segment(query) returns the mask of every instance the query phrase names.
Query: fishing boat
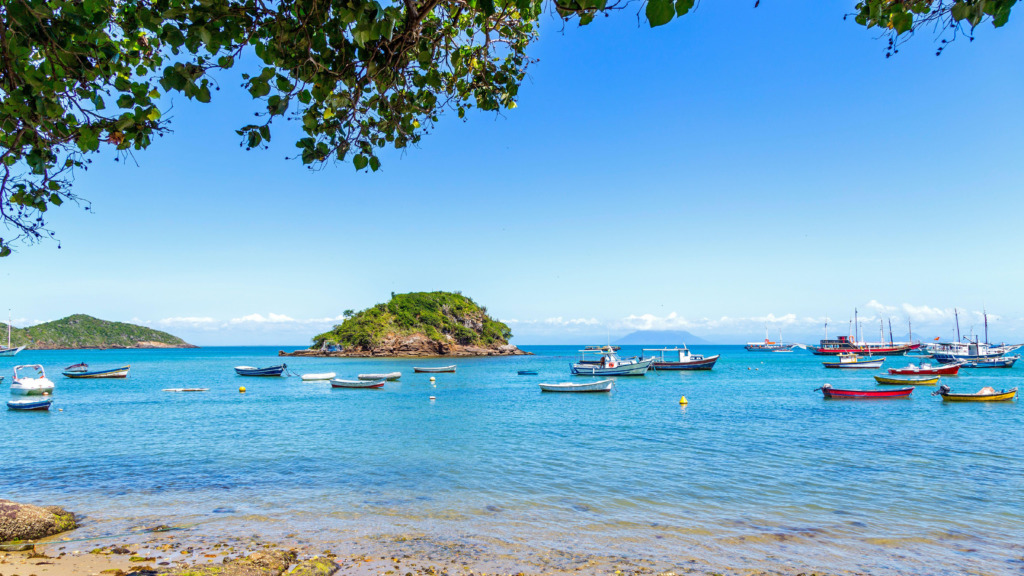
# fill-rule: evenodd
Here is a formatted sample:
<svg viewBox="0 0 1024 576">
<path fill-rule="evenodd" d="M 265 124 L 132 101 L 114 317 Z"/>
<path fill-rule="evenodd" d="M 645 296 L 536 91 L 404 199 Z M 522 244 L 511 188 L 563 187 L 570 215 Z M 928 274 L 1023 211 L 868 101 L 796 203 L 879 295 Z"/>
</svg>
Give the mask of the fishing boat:
<svg viewBox="0 0 1024 576">
<path fill-rule="evenodd" d="M 887 372 L 891 375 L 927 375 L 956 376 L 962 366 L 962 363 L 951 364 L 936 366 L 926 363 L 922 363 L 918 365 L 910 364 L 904 368 L 890 368 Z"/>
<path fill-rule="evenodd" d="M 7 346 L 0 345 L 0 357 L 9 357 L 14 356 L 21 351 L 25 349 L 24 345 L 14 349 L 11 345 L 11 336 L 12 330 L 10 309 L 9 311 L 9 319 L 7 325 L 8 331 Z"/>
<path fill-rule="evenodd" d="M 847 389 L 836 389 L 831 387 L 831 385 L 826 383 L 820 388 L 814 390 L 821 390 L 825 398 L 852 399 L 877 399 L 909 397 L 915 388 L 911 387 L 896 389 L 851 390 Z"/>
<path fill-rule="evenodd" d="M 285 363 L 277 366 L 272 366 L 264 368 L 259 368 L 248 366 L 241 366 L 235 367 L 236 374 L 239 376 L 262 377 L 277 377 L 281 376 L 287 367 Z"/>
<path fill-rule="evenodd" d="M 581 360 L 571 365 L 571 373 L 575 375 L 598 376 L 643 376 L 654 362 L 655 358 L 643 359 L 635 357 L 623 360 L 609 347 L 596 350 L 588 349 L 581 350 Z M 591 360 L 587 355 L 600 355 L 599 359 Z"/>
<path fill-rule="evenodd" d="M 53 400 L 48 398 L 39 400 L 35 399 L 25 399 L 11 400 L 7 401 L 7 407 L 9 410 L 30 411 L 44 411 L 48 410 L 52 404 Z"/>
<path fill-rule="evenodd" d="M 863 357 L 854 353 L 845 353 L 838 355 L 838 362 L 824 362 L 822 363 L 825 368 L 856 369 L 867 369 L 880 368 L 886 358 Z"/>
<path fill-rule="evenodd" d="M 783 343 L 780 329 L 779 342 L 771 341 L 768 334 L 768 327 L 766 324 L 765 329 L 765 337 L 763 342 L 748 342 L 744 347 L 747 351 L 758 352 L 777 352 L 791 352 L 796 345 L 792 343 Z"/>
<path fill-rule="evenodd" d="M 1015 363 L 1020 359 L 1020 355 L 1006 356 L 990 358 L 979 358 L 971 360 L 967 360 L 957 365 L 967 368 L 1012 368 Z"/>
<path fill-rule="evenodd" d="M 519 370 L 516 374 L 523 376 L 529 375 L 534 376 L 539 374 L 536 370 Z"/>
<path fill-rule="evenodd" d="M 851 323 L 854 328 L 853 336 L 848 335 L 840 336 L 834 339 L 828 339 L 828 322 L 825 323 L 825 337 L 820 341 L 818 346 L 808 346 L 815 355 L 836 355 L 852 353 L 875 356 L 904 355 L 911 351 L 919 349 L 922 345 L 918 343 L 895 342 L 892 338 L 892 333 L 890 324 L 890 343 L 884 342 L 882 326 L 880 320 L 880 342 L 874 342 L 860 341 L 860 326 L 857 309 Z"/>
<path fill-rule="evenodd" d="M 1009 390 L 1005 390 L 997 391 L 990 387 L 985 387 L 973 394 L 953 393 L 948 386 L 943 385 L 931 395 L 940 395 L 944 401 L 953 402 L 985 402 L 1008 401 L 1012 400 L 1016 397 L 1018 389 L 1015 387 Z"/>
<path fill-rule="evenodd" d="M 104 370 L 88 371 L 64 371 L 63 375 L 68 378 L 76 379 L 93 378 L 127 378 L 130 369 L 130 365 L 126 365 L 118 368 Z"/>
<path fill-rule="evenodd" d="M 657 370 L 711 370 L 721 355 L 706 356 L 698 354 L 692 354 L 685 345 L 681 347 L 657 349 L 642 349 L 645 358 L 647 352 L 657 353 L 651 368 Z M 670 354 L 667 360 L 665 354 Z"/>
<path fill-rule="evenodd" d="M 67 373 L 68 372 L 84 372 L 88 371 L 88 364 L 84 363 L 79 363 L 66 367 L 63 372 Z"/>
<path fill-rule="evenodd" d="M 874 377 L 877 383 L 883 385 L 934 385 L 938 383 L 940 376 L 912 376 L 896 378 L 886 376 L 876 375 Z"/>
<path fill-rule="evenodd" d="M 12 395 L 47 395 L 53 392 L 54 388 L 54 383 L 46 378 L 44 370 L 41 365 L 20 365 L 14 367 L 14 373 L 13 382 L 10 388 Z M 26 371 L 33 368 L 36 372 L 34 377 L 28 377 L 19 375 L 19 370 Z"/>
<path fill-rule="evenodd" d="M 320 373 L 304 374 L 300 377 L 302 381 L 319 381 L 330 380 L 336 377 L 336 373 L 332 372 L 327 373 Z"/>
<path fill-rule="evenodd" d="M 451 366 L 435 367 L 414 367 L 414 373 L 452 373 L 456 372 L 456 365 L 449 365 Z"/>
<path fill-rule="evenodd" d="M 958 316 L 958 310 L 954 308 L 954 313 L 957 338 L 957 342 L 938 342 L 927 345 L 928 350 L 937 361 L 944 364 L 988 359 L 1001 357 L 1020 348 L 1022 345 L 1001 344 L 997 345 L 989 343 L 988 333 L 987 312 L 984 312 L 985 332 L 984 331 L 985 341 L 981 343 L 976 335 L 972 342 L 969 337 L 961 337 Z M 990 367 L 1001 367 L 997 361 Z"/>
<path fill-rule="evenodd" d="M 339 379 L 335 378 L 330 380 L 332 388 L 340 388 L 363 389 L 380 388 L 384 386 L 386 382 L 386 379 L 372 380 L 364 380 L 358 379 L 354 380 L 348 379 Z"/>
<path fill-rule="evenodd" d="M 401 372 L 390 372 L 392 373 L 372 374 L 360 374 L 356 377 L 360 380 L 369 381 L 379 380 L 395 381 L 401 378 Z"/>
<path fill-rule="evenodd" d="M 590 392 L 611 392 L 615 379 L 605 379 L 597 381 L 582 383 L 567 382 L 563 383 L 540 383 L 541 392 L 575 392 L 579 393 Z"/>
</svg>

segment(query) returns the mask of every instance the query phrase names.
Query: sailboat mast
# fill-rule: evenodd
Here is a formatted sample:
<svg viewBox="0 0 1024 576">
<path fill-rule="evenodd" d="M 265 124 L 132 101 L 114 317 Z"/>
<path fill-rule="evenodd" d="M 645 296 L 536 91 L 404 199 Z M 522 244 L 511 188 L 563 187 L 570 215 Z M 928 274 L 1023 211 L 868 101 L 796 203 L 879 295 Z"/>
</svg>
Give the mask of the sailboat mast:
<svg viewBox="0 0 1024 576">
<path fill-rule="evenodd" d="M 882 319 L 880 317 L 880 338 L 879 342 L 880 344 L 884 343 L 884 324 Z"/>
<path fill-rule="evenodd" d="M 958 312 L 956 308 L 954 308 L 955 319 L 957 336 L 957 342 L 959 343 L 961 340 L 960 330 L 959 326 L 958 317 Z"/>
<path fill-rule="evenodd" d="M 7 348 L 10 349 L 11 347 L 11 311 L 9 308 L 9 319 L 7 325 L 8 323 L 8 335 Z"/>
<path fill-rule="evenodd" d="M 985 336 L 986 344 L 990 343 L 989 342 L 988 329 L 987 317 L 987 313 L 988 312 L 983 309 L 984 322 Z"/>
<path fill-rule="evenodd" d="M 890 317 L 888 321 L 889 326 L 890 338 L 890 345 L 894 347 L 894 339 L 892 331 L 891 321 Z"/>
<path fill-rule="evenodd" d="M 909 342 L 913 345 L 912 328 L 911 320 L 908 316 L 908 334 Z"/>
<path fill-rule="evenodd" d="M 855 329 L 854 339 L 854 343 L 857 343 L 859 340 L 859 326 L 858 311 L 855 307 L 854 331 Z"/>
</svg>

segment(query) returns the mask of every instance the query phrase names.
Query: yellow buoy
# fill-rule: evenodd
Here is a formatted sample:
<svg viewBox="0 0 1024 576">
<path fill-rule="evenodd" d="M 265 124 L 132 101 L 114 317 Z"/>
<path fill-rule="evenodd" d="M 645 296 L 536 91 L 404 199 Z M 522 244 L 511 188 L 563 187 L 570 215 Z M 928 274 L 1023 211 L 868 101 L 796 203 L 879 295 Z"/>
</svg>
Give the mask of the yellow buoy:
<svg viewBox="0 0 1024 576">
<path fill-rule="evenodd" d="M 246 392 L 246 388 L 243 386 L 239 387 L 239 393 L 244 393 Z"/>
<path fill-rule="evenodd" d="M 432 382 L 436 381 L 435 380 L 435 377 L 432 376 L 428 379 Z"/>
<path fill-rule="evenodd" d="M 681 396 L 679 403 L 682 405 L 684 405 L 688 403 L 688 402 L 685 396 Z"/>
</svg>

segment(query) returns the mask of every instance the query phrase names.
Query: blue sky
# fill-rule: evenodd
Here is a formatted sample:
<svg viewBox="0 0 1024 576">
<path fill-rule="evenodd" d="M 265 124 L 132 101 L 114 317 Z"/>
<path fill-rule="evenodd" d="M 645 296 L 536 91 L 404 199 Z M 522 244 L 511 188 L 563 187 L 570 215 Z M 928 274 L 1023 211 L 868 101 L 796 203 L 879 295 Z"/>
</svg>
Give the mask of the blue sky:
<svg viewBox="0 0 1024 576">
<path fill-rule="evenodd" d="M 20 326 L 82 312 L 106 319 L 147 323 L 200 344 L 302 344 L 349 308 L 360 309 L 387 299 L 391 291 L 461 290 L 510 323 L 520 344 L 591 341 L 641 328 L 680 328 L 714 341 L 759 339 L 767 322 L 793 339 L 819 338 L 824 317 L 843 324 L 858 306 L 871 321 L 890 316 L 902 327 L 908 316 L 929 335 L 950 335 L 953 309 L 991 312 L 995 339 L 1024 339 L 1024 309 L 1018 296 L 1024 273 L 1020 262 L 1024 127 L 1024 78 L 1017 60 L 1024 43 L 1017 16 L 1001 31 L 982 25 L 974 42 L 958 41 L 937 59 L 932 35 L 921 33 L 889 60 L 878 35 L 841 18 L 854 2 L 701 3 L 698 11 L 653 31 L 627 11 L 580 28 L 545 18 L 532 67 L 513 111 L 446 117 L 416 150 L 385 153 L 380 173 L 356 173 L 346 164 L 311 173 L 290 157 L 298 131 L 279 125 L 270 151 L 243 151 L 234 132 L 258 108 L 239 87 L 238 76 L 225 75 L 211 105 L 168 99 L 174 132 L 126 165 L 104 156 L 77 179 L 78 192 L 93 202 L 94 215 L 66 206 L 49 214 L 64 248 L 43 242 L 0 262 L 4 299 Z"/>
</svg>

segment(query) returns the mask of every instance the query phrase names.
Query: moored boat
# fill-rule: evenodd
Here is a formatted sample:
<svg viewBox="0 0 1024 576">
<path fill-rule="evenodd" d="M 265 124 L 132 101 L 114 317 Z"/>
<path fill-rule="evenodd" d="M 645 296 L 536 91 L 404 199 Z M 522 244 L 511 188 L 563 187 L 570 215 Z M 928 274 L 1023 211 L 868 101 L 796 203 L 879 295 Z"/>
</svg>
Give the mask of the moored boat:
<svg viewBox="0 0 1024 576">
<path fill-rule="evenodd" d="M 556 383 L 540 383 L 541 392 L 574 392 L 578 393 L 591 392 L 610 392 L 614 384 L 615 379 L 604 379 L 599 381 L 579 383 L 572 382 Z"/>
<path fill-rule="evenodd" d="M 321 381 L 330 380 L 336 377 L 336 373 L 332 372 L 327 373 L 318 373 L 304 374 L 301 376 L 301 380 L 306 381 Z"/>
<path fill-rule="evenodd" d="M 88 371 L 88 364 L 83 362 L 66 367 L 63 372 L 67 373 L 68 372 L 84 372 Z"/>
<path fill-rule="evenodd" d="M 581 351 L 581 359 L 570 366 L 572 375 L 598 376 L 643 376 L 651 366 L 655 359 L 640 359 L 635 357 L 623 360 L 609 347 L 597 350 L 585 349 Z M 599 359 L 590 361 L 587 357 L 589 355 L 600 355 Z"/>
<path fill-rule="evenodd" d="M 360 380 L 378 380 L 395 381 L 401 378 L 401 372 L 392 372 L 390 373 L 386 373 L 376 374 L 372 373 L 366 374 L 360 374 L 356 377 Z"/>
<path fill-rule="evenodd" d="M 538 375 L 538 372 L 535 370 L 520 370 L 516 373 L 519 375 Z"/>
<path fill-rule="evenodd" d="M 10 311 L 9 312 L 9 319 L 7 324 L 8 330 L 7 346 L 0 345 L 0 357 L 9 357 L 14 356 L 27 347 L 23 345 L 14 349 L 11 345 L 11 338 L 12 328 L 11 324 Z"/>
<path fill-rule="evenodd" d="M 449 365 L 451 366 L 435 367 L 414 367 L 414 373 L 452 373 L 456 372 L 456 365 Z"/>
<path fill-rule="evenodd" d="M 711 370 L 721 355 L 706 356 L 698 354 L 692 354 L 684 344 L 682 347 L 658 349 L 641 349 L 646 359 L 646 352 L 652 352 L 660 354 L 653 360 L 652 369 L 657 370 Z M 666 353 L 669 353 L 669 358 L 664 357 Z"/>
<path fill-rule="evenodd" d="M 825 398 L 850 399 L 878 399 L 907 397 L 911 395 L 914 389 L 913 387 L 897 389 L 882 389 L 864 390 L 836 389 L 831 387 L 831 385 L 826 383 L 820 388 L 814 390 L 821 390 Z"/>
<path fill-rule="evenodd" d="M 763 342 L 748 342 L 744 347 L 747 351 L 758 352 L 791 352 L 796 344 L 782 342 L 781 331 L 780 329 L 780 340 L 777 342 L 770 340 L 768 336 L 768 327 L 765 325 L 765 337 Z"/>
<path fill-rule="evenodd" d="M 944 401 L 953 402 L 987 402 L 1010 401 L 1016 397 L 1018 389 L 1015 387 L 1009 390 L 1005 390 L 997 391 L 990 387 L 984 387 L 976 393 L 971 394 L 959 393 L 953 393 L 948 386 L 943 385 L 931 395 L 940 395 Z"/>
<path fill-rule="evenodd" d="M 236 374 L 239 376 L 262 377 L 278 377 L 282 375 L 287 366 L 286 364 L 281 364 L 281 365 L 259 368 L 248 366 L 239 366 L 235 367 Z"/>
<path fill-rule="evenodd" d="M 52 404 L 53 400 L 48 398 L 39 400 L 35 399 L 20 399 L 7 401 L 7 407 L 9 410 L 32 411 L 44 411 L 48 410 Z"/>
<path fill-rule="evenodd" d="M 865 369 L 880 368 L 886 358 L 862 357 L 854 353 L 846 353 L 838 355 L 839 362 L 824 362 L 822 363 L 825 368 L 855 369 Z"/>
<path fill-rule="evenodd" d="M 20 365 L 14 367 L 14 373 L 13 382 L 10 389 L 12 395 L 47 395 L 52 393 L 54 389 L 54 383 L 46 378 L 44 368 L 40 365 Z M 35 377 L 28 377 L 19 375 L 19 370 L 27 370 L 33 368 L 36 372 Z"/>
<path fill-rule="evenodd" d="M 962 363 L 951 364 L 936 366 L 926 363 L 922 363 L 918 365 L 910 364 L 904 368 L 889 368 L 888 373 L 892 375 L 927 375 L 950 376 L 956 376 L 961 368 Z"/>
<path fill-rule="evenodd" d="M 878 384 L 887 385 L 934 385 L 938 383 L 940 376 L 920 376 L 892 377 L 876 375 L 874 377 Z"/>
<path fill-rule="evenodd" d="M 64 371 L 63 375 L 68 378 L 76 379 L 93 378 L 125 378 L 129 375 L 130 365 L 126 365 L 118 368 L 104 370 L 88 371 Z"/>
<path fill-rule="evenodd" d="M 963 361 L 961 365 L 966 368 L 1012 368 L 1015 363 L 1020 359 L 1020 355 L 1008 356 L 989 358 L 979 358 Z"/>
<path fill-rule="evenodd" d="M 375 380 L 364 380 L 358 379 L 354 380 L 348 379 L 339 379 L 335 378 L 330 380 L 332 388 L 342 388 L 363 389 L 380 388 L 384 386 L 387 381 L 383 379 Z"/>
</svg>

